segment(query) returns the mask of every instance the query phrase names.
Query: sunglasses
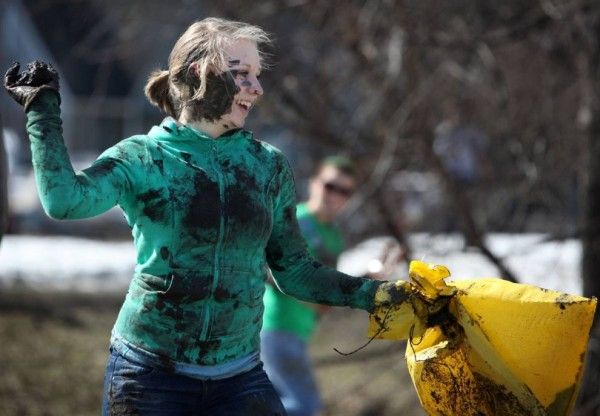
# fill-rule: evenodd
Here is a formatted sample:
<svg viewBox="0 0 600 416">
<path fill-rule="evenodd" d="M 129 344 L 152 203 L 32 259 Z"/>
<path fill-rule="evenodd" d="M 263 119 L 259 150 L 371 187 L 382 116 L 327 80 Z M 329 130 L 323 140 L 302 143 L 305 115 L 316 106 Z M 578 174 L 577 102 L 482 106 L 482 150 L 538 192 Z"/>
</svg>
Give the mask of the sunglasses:
<svg viewBox="0 0 600 416">
<path fill-rule="evenodd" d="M 354 189 L 344 187 L 332 182 L 324 182 L 323 185 L 325 189 L 329 192 L 336 193 L 342 196 L 349 197 L 354 193 Z"/>
</svg>

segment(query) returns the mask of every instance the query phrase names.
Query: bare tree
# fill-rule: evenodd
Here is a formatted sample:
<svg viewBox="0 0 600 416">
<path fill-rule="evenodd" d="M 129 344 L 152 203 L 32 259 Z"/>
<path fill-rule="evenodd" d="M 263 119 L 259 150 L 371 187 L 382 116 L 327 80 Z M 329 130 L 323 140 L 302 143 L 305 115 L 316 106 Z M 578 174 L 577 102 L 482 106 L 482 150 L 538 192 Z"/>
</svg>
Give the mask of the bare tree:
<svg viewBox="0 0 600 416">
<path fill-rule="evenodd" d="M 8 165 L 7 156 L 4 143 L 2 119 L 0 115 L 0 242 L 7 230 L 8 220 L 8 192 L 7 188 L 8 184 Z"/>
<path fill-rule="evenodd" d="M 582 265 L 584 295 L 600 298 L 600 279 L 597 274 L 600 266 L 600 41 L 600 12 L 591 13 L 587 10 L 582 10 L 576 21 L 581 44 L 580 59 L 583 75 L 586 82 L 586 106 L 584 110 L 589 116 L 589 123 L 586 130 L 588 135 L 587 170 L 587 185 L 585 195 L 585 210 L 582 222 L 584 251 Z M 600 327 L 596 318 L 592 332 L 588 352 L 588 359 L 584 383 L 580 396 L 579 416 L 597 415 L 600 411 L 600 398 L 597 387 L 600 380 Z"/>
</svg>

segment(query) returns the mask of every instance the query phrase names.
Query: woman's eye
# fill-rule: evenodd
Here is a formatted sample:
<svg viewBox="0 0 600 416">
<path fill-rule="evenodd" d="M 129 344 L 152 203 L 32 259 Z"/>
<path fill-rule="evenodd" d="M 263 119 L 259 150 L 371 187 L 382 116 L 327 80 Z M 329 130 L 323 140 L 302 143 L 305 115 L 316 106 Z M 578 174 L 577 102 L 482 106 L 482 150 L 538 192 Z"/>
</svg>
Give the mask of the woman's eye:
<svg viewBox="0 0 600 416">
<path fill-rule="evenodd" d="M 237 78 L 239 76 L 243 78 L 246 78 L 248 74 L 248 72 L 246 71 L 232 69 L 231 71 L 230 69 L 230 74 L 235 78 Z"/>
</svg>

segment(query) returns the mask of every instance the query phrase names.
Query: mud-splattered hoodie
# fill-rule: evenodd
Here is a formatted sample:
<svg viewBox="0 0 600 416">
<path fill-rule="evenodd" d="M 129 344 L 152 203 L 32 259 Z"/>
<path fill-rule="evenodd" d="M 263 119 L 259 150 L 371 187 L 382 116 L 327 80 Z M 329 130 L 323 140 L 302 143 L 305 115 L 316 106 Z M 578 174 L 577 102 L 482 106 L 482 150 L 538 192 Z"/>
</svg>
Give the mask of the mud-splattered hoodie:
<svg viewBox="0 0 600 416">
<path fill-rule="evenodd" d="M 77 173 L 73 170 L 63 141 L 58 100 L 54 93 L 43 93 L 31 106 L 27 114 L 27 129 L 30 137 L 34 170 L 42 204 L 47 214 L 55 219 L 79 219 L 99 215 L 117 204 L 121 207 L 130 226 L 137 251 L 137 263 L 134 275 L 114 328 L 128 343 L 170 361 L 208 366 L 226 363 L 257 351 L 263 310 L 262 298 L 269 267 L 282 291 L 304 301 L 372 310 L 375 290 L 380 282 L 351 277 L 321 265 L 310 257 L 297 225 L 295 213 L 295 190 L 292 172 L 284 156 L 274 147 L 253 138 L 251 133 L 240 129 L 231 131 L 215 139 L 169 118 L 151 129 L 148 134 L 132 136 L 109 148 L 88 168 Z"/>
</svg>

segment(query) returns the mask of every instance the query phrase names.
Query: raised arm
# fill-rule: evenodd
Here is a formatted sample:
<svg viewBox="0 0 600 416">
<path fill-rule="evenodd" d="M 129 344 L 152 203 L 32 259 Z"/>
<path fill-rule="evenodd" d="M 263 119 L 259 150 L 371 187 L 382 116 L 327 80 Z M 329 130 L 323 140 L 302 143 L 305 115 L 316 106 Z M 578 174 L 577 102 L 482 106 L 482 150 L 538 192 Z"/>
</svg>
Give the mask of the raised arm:
<svg viewBox="0 0 600 416">
<path fill-rule="evenodd" d="M 60 117 L 60 101 L 58 75 L 51 66 L 37 61 L 28 65 L 27 71 L 19 75 L 19 65 L 15 64 L 7 72 L 5 78 L 5 87 L 10 95 L 20 104 L 24 106 L 27 116 L 27 130 L 31 143 L 32 161 L 41 203 L 45 211 L 50 217 L 58 219 L 77 219 L 90 217 L 101 214 L 117 204 L 127 191 L 131 181 L 127 173 L 126 161 L 112 156 L 109 150 L 90 167 L 77 173 L 73 169 L 62 137 L 62 121 Z"/>
<path fill-rule="evenodd" d="M 306 244 L 300 232 L 295 213 L 296 205 L 295 186 L 292 172 L 286 160 L 282 156 L 281 165 L 281 172 L 272 180 L 271 191 L 275 193 L 274 220 L 272 232 L 266 250 L 267 260 L 271 269 L 276 282 L 282 292 L 302 300 L 315 303 L 338 306 L 347 306 L 372 311 L 375 305 L 375 294 L 378 287 L 384 282 L 350 276 L 323 265 L 309 256 Z"/>
</svg>

